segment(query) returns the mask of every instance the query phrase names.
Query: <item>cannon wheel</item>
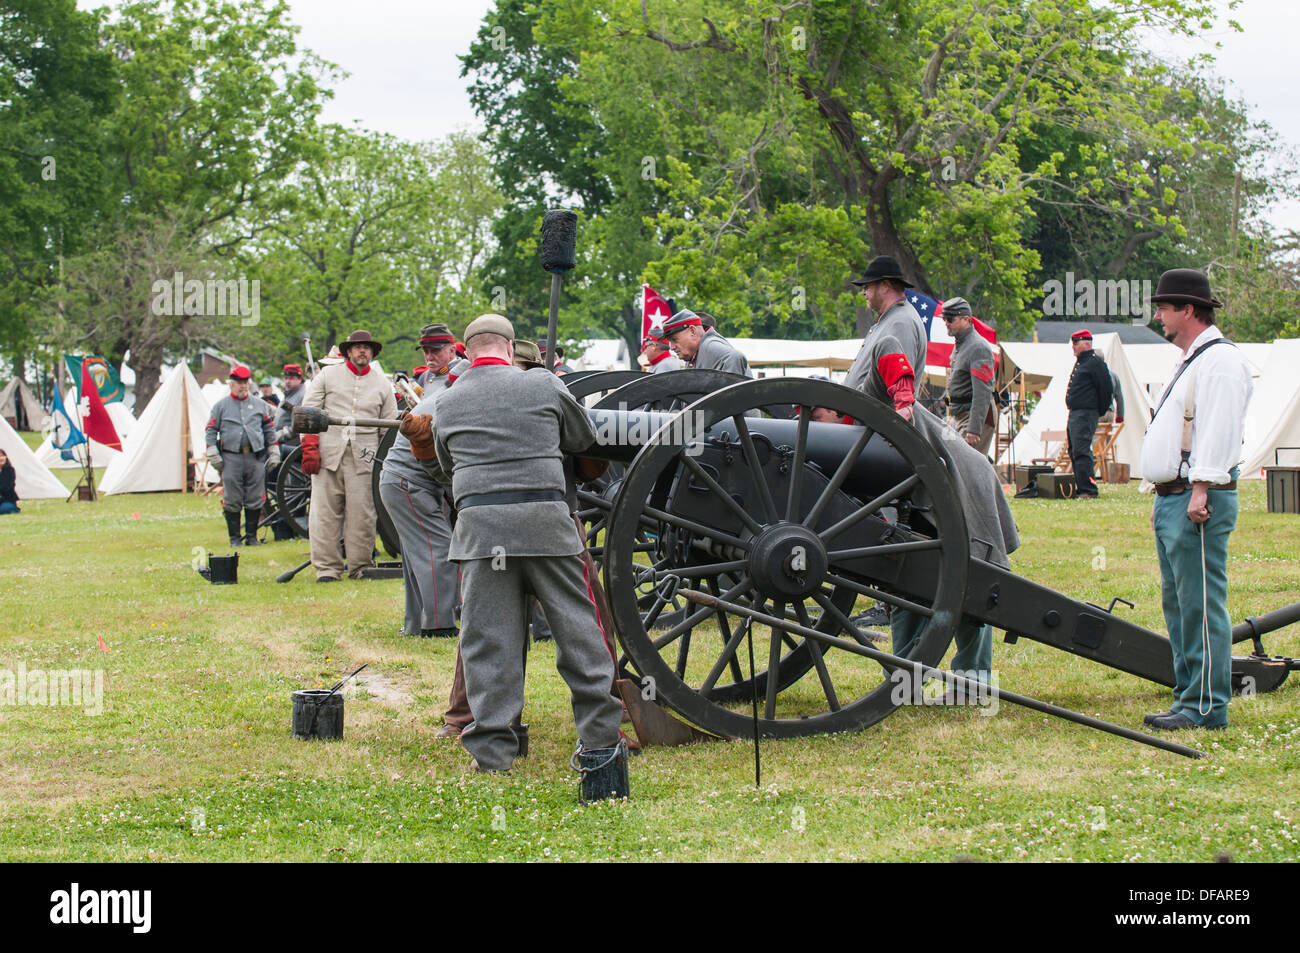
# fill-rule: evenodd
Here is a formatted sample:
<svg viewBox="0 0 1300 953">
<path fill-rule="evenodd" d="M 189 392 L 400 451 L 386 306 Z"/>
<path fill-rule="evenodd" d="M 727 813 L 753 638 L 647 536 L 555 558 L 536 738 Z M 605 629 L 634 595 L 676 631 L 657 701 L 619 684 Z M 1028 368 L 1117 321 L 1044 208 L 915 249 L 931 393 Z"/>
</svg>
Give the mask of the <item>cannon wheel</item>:
<svg viewBox="0 0 1300 953">
<path fill-rule="evenodd" d="M 372 495 L 376 516 L 376 525 L 379 537 L 385 550 L 395 560 L 401 557 L 400 538 L 380 496 L 379 485 L 383 463 L 396 440 L 398 431 L 394 429 L 385 429 L 381 434 L 372 471 Z"/>
<path fill-rule="evenodd" d="M 278 472 L 275 490 L 277 507 L 281 518 L 299 538 L 309 538 L 309 523 L 308 516 L 311 491 L 311 478 L 301 470 L 301 447 L 297 446 L 283 459 Z"/>
<path fill-rule="evenodd" d="M 658 699 L 701 728 L 728 737 L 753 736 L 749 706 L 732 708 L 738 692 L 725 689 L 745 682 L 737 673 L 749 617 L 726 610 L 702 607 L 665 633 L 648 629 L 634 584 L 647 567 L 634 563 L 636 530 L 648 519 L 660 523 L 661 531 L 687 535 L 694 547 L 707 546 L 725 555 L 661 566 L 656 573 L 661 583 L 688 585 L 709 576 L 725 600 L 840 637 L 861 638 L 834 599 L 839 587 L 899 606 L 916 606 L 932 618 L 910 658 L 936 666 L 951 641 L 960 617 L 969 547 L 966 526 L 953 483 L 941 459 L 915 430 L 884 404 L 836 384 L 779 377 L 734 385 L 696 401 L 683 412 L 708 427 L 729 422 L 739 436 L 738 454 L 751 471 L 763 466 L 743 415 L 754 407 L 782 403 L 802 405 L 794 447 L 772 449 L 788 467 L 789 492 L 777 500 L 760 472 L 759 500 L 740 502 L 710 486 L 720 511 L 742 520 L 747 528 L 738 536 L 670 512 L 664 502 L 678 474 L 690 474 L 684 445 L 672 435 L 693 432 L 687 426 L 668 424 L 643 447 L 629 467 L 611 513 L 604 564 L 605 580 L 620 641 L 639 672 L 652 678 Z M 774 625 L 766 639 L 755 636 L 756 656 L 765 656 L 776 677 L 763 679 L 758 731 L 766 737 L 790 737 L 866 728 L 890 714 L 896 706 L 894 687 L 878 664 L 835 652 Z M 830 525 L 850 514 L 871 515 L 889 505 L 908 501 L 919 488 L 926 495 L 932 538 L 924 546 L 940 552 L 931 597 L 910 601 L 876 588 L 845 565 L 849 558 L 822 539 Z M 909 465 L 912 475 L 864 507 L 840 490 L 849 465 L 828 476 L 806 463 L 811 407 L 828 407 L 859 422 L 859 451 L 874 432 L 893 446 Z M 768 582 L 783 570 L 771 555 L 773 534 L 793 535 L 825 555 L 825 570 L 811 576 L 807 592 L 796 597 L 781 596 Z M 782 671 L 782 653 L 793 644 L 812 659 L 817 678 L 791 682 Z M 693 629 L 707 620 L 717 620 L 720 638 L 690 637 Z M 692 477 L 705 487 L 709 480 L 697 469 Z M 725 590 L 718 583 L 725 572 L 733 574 Z M 823 614 L 814 624 L 811 613 L 819 607 Z"/>
<path fill-rule="evenodd" d="M 603 396 L 593 407 L 601 409 L 649 410 L 663 412 L 677 412 L 699 398 L 750 378 L 724 371 L 692 368 L 658 374 L 642 374 Z M 579 489 L 580 517 L 587 526 L 587 545 L 598 565 L 603 555 L 603 546 L 598 545 L 599 535 L 606 527 L 609 513 L 626 468 L 622 464 L 614 463 L 607 474 L 595 485 Z M 656 593 L 643 583 L 638 583 L 643 614 L 657 609 L 652 625 L 658 629 L 670 628 L 681 622 L 689 612 L 688 603 L 679 596 L 673 595 L 665 606 L 656 606 Z M 761 408 L 771 416 L 791 417 L 791 407 L 786 405 Z M 792 664 L 781 669 L 783 676 L 798 677 Z M 628 670 L 630 660 L 625 653 L 619 661 L 620 670 Z M 642 534 L 639 538 L 645 550 L 650 550 L 648 537 Z M 738 683 L 740 690 L 748 693 L 748 682 Z M 812 663 L 808 659 L 803 671 Z M 848 608 L 854 600 L 848 599 Z"/>
</svg>

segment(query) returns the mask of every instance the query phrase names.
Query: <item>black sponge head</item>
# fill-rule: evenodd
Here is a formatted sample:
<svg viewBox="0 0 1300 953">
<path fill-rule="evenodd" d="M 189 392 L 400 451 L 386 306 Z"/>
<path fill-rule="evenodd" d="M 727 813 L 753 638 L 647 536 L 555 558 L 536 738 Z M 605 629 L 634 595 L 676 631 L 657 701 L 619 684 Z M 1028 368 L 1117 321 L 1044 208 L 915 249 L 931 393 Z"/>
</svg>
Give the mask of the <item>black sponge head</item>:
<svg viewBox="0 0 1300 953">
<path fill-rule="evenodd" d="M 569 210 L 549 210 L 545 215 L 541 227 L 541 263 L 544 270 L 554 273 L 572 270 L 576 263 L 575 255 L 577 214 Z"/>
</svg>

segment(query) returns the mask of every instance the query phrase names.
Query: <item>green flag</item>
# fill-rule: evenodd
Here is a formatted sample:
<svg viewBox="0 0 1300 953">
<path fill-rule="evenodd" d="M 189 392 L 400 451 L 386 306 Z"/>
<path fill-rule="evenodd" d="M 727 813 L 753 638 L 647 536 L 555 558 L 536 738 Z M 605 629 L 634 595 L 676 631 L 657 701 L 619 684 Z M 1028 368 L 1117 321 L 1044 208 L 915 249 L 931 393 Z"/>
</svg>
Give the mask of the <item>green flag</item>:
<svg viewBox="0 0 1300 953">
<path fill-rule="evenodd" d="M 72 379 L 77 382 L 79 400 L 81 396 L 82 364 L 84 363 L 97 387 L 100 398 L 105 403 L 124 400 L 125 390 L 115 368 L 101 356 L 79 356 L 65 355 L 65 361 Z"/>
</svg>

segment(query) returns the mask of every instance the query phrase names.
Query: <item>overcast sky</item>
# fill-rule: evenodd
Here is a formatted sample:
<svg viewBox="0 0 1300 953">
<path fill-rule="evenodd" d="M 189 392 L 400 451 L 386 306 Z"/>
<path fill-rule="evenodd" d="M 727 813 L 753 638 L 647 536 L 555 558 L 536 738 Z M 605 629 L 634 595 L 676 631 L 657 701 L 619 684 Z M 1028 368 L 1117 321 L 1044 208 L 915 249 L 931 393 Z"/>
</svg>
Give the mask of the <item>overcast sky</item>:
<svg viewBox="0 0 1300 953">
<path fill-rule="evenodd" d="M 324 120 L 347 124 L 359 119 L 361 126 L 412 139 L 437 138 L 457 129 L 480 128 L 468 102 L 457 56 L 466 51 L 493 0 L 291 0 L 292 19 L 301 26 L 300 43 L 352 74 L 335 88 L 335 99 L 324 108 Z M 1223 26 L 1205 36 L 1167 44 L 1161 54 L 1183 58 L 1199 52 L 1217 52 L 1218 70 L 1252 107 L 1252 115 L 1267 120 L 1292 145 L 1300 144 L 1300 62 L 1292 45 L 1300 35 L 1300 0 L 1245 0 L 1233 16 L 1245 29 L 1240 35 Z M 1275 225 L 1300 229 L 1300 204 L 1294 204 L 1272 216 Z M 99 5 L 81 0 L 81 6 Z"/>
</svg>

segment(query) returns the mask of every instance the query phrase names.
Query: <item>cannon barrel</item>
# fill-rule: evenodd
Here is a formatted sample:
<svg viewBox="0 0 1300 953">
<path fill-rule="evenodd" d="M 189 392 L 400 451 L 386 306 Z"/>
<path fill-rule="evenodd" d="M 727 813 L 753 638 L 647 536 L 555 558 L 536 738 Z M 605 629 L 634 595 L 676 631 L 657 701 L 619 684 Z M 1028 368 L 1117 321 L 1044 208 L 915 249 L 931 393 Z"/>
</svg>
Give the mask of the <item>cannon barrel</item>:
<svg viewBox="0 0 1300 953">
<path fill-rule="evenodd" d="M 650 442 L 662 427 L 672 424 L 666 440 L 687 443 L 699 437 L 698 431 L 690 433 L 690 421 L 676 414 L 643 411 L 593 409 L 588 411 L 597 435 L 597 443 L 585 455 L 629 465 L 643 446 Z M 844 482 L 844 489 L 852 495 L 868 499 L 907 478 L 914 471 L 902 455 L 876 433 L 871 438 Z M 807 460 L 827 474 L 833 473 L 853 448 L 862 431 L 861 426 L 810 422 L 807 437 Z M 745 423 L 750 433 L 765 438 L 772 447 L 793 447 L 797 442 L 798 420 L 746 417 Z M 732 418 L 724 418 L 707 429 L 708 438 L 739 444 L 739 436 Z"/>
<path fill-rule="evenodd" d="M 1232 643 L 1247 641 L 1296 622 L 1300 621 L 1300 601 L 1259 616 L 1249 617 L 1232 628 Z"/>
</svg>

